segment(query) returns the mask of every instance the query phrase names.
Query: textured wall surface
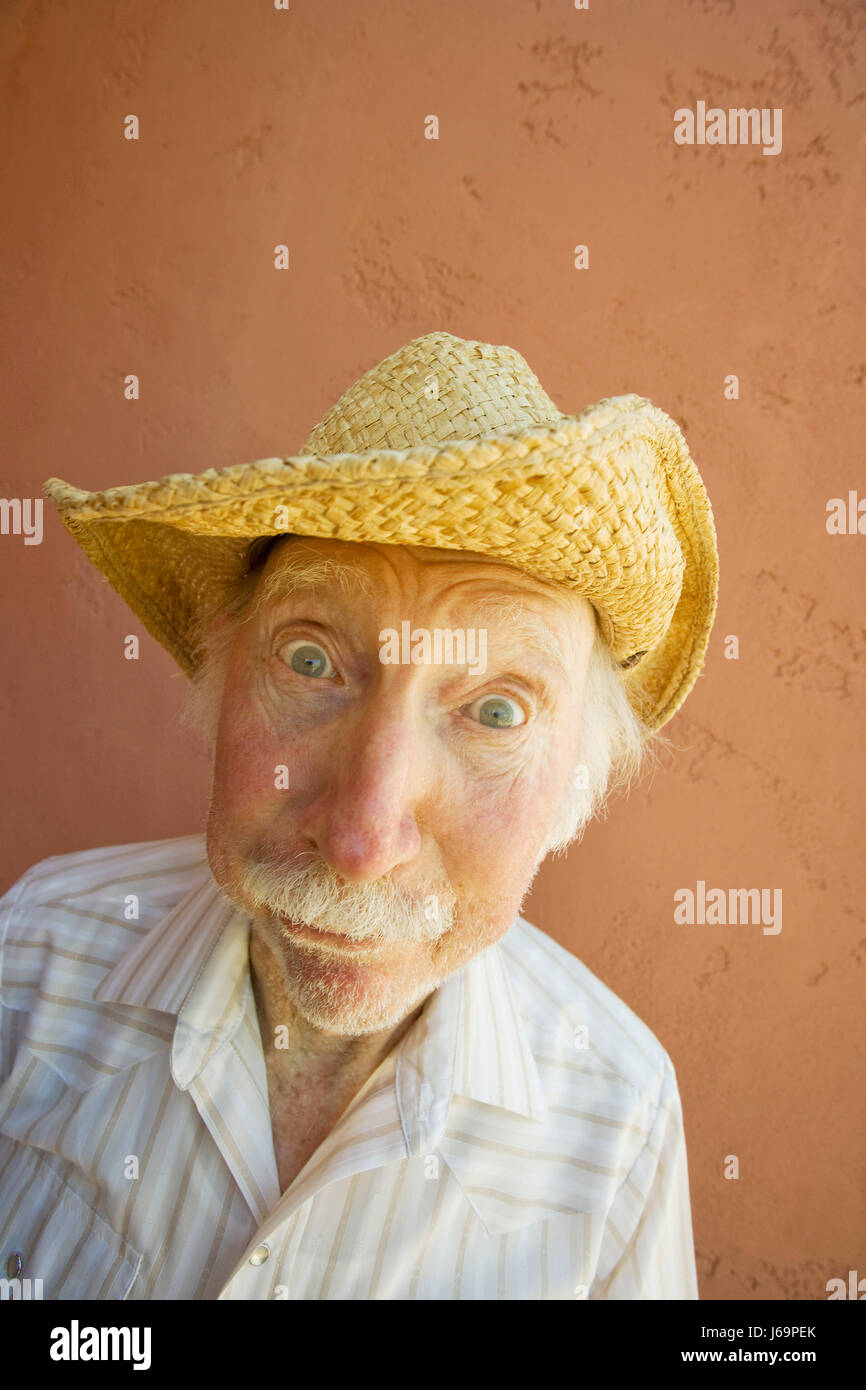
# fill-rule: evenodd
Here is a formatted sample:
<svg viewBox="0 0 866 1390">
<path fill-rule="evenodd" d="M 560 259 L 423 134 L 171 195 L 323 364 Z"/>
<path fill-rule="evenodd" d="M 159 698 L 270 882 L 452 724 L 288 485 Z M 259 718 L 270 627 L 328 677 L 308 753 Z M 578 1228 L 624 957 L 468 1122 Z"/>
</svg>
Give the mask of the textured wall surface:
<svg viewBox="0 0 866 1390">
<path fill-rule="evenodd" d="M 628 390 L 645 395 L 680 421 L 715 508 L 722 574 L 718 616 L 703 677 L 667 732 L 672 742 L 656 772 L 563 858 L 542 868 L 523 913 L 580 957 L 655 1030 L 676 1065 L 684 1107 L 701 1297 L 824 1299 L 827 1279 L 866 1269 L 862 1152 L 866 1119 L 862 1080 L 866 916 L 862 850 L 865 535 L 828 533 L 827 501 L 866 489 L 861 438 L 866 364 L 862 327 L 866 9 L 854 0 L 633 0 L 581 10 L 540 0 L 293 4 L 289 11 L 219 0 L 148 4 L 7 0 L 0 17 L 3 186 L 3 497 L 35 498 L 51 474 L 90 490 L 295 452 L 318 417 L 357 376 L 410 338 L 437 329 L 518 348 L 564 412 Z M 42 545 L 2 534 L 4 838 L 0 890 L 48 854 L 197 831 L 207 808 L 206 758 L 176 727 L 185 680 L 86 560 L 46 503 Z M 783 928 L 675 924 L 674 892 L 698 885 L 783 890 Z M 698 105 L 782 110 L 782 148 L 676 143 L 673 112 Z M 141 633 L 141 661 L 122 659 L 126 633 Z M 141 400 L 123 399 L 126 373 L 140 375 Z M 274 245 L 290 245 L 291 270 L 273 268 Z M 127 114 L 140 117 L 141 139 L 122 138 Z M 575 245 L 589 247 L 589 269 L 573 268 Z M 423 138 L 427 115 L 439 117 L 439 140 Z M 739 1179 L 724 1178 L 726 1155 L 739 1157 Z"/>
</svg>

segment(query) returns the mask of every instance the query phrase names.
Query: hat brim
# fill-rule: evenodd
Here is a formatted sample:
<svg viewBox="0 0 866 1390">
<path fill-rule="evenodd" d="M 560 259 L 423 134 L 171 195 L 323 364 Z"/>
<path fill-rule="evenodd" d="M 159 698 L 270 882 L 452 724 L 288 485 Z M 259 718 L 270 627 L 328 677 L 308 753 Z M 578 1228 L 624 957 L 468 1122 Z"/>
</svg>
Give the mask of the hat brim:
<svg viewBox="0 0 866 1390">
<path fill-rule="evenodd" d="M 623 679 L 630 699 L 650 728 L 659 728 L 678 710 L 701 670 L 718 599 L 718 555 L 710 503 L 677 423 L 642 397 L 630 395 L 606 399 L 549 427 L 508 431 L 477 439 L 404 449 L 272 458 L 197 474 L 173 474 L 151 482 L 88 493 L 54 477 L 42 486 L 71 534 L 145 626 L 192 677 L 202 657 L 194 642 L 198 622 L 245 574 L 251 539 L 285 533 L 351 541 L 422 545 L 483 552 L 543 579 L 573 587 L 595 606 L 609 647 L 624 665 Z"/>
</svg>

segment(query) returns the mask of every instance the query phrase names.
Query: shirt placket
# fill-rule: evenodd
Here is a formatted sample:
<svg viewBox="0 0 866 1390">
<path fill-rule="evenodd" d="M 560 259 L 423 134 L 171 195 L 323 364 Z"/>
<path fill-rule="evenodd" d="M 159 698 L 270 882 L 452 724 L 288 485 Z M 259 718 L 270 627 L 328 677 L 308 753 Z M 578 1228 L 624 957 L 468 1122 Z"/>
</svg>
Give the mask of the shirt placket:
<svg viewBox="0 0 866 1390">
<path fill-rule="evenodd" d="M 316 1295 L 305 1286 L 308 1274 L 303 1260 L 296 1260 L 308 1225 L 328 1187 L 399 1160 L 408 1160 L 435 1148 L 445 1128 L 453 1085 L 454 1060 L 462 1009 L 462 986 L 458 980 L 446 980 L 396 1051 L 388 1055 L 363 1086 L 344 1115 L 258 1229 L 219 1295 L 221 1299 L 305 1298 Z"/>
<path fill-rule="evenodd" d="M 295 1260 L 306 1227 L 324 1190 L 336 1183 L 348 1181 L 354 1176 L 409 1157 L 407 1142 L 402 1128 L 394 1087 L 395 1061 L 387 1057 L 362 1089 L 349 1111 L 345 1114 L 259 1228 L 219 1295 L 221 1299 L 305 1298 L 309 1296 L 304 1285 L 305 1271 Z M 392 1083 L 384 1098 L 379 1095 L 375 1124 L 372 1128 L 365 1097 L 374 1084 L 378 1091 L 389 1079 Z M 386 1130 L 371 1139 L 370 1132 Z"/>
</svg>

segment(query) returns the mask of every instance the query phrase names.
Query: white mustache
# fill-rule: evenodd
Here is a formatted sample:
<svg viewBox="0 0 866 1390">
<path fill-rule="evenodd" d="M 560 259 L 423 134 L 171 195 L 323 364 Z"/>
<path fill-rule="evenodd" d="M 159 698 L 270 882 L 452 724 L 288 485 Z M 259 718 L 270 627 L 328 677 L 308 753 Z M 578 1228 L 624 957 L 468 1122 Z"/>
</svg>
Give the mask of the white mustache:
<svg viewBox="0 0 866 1390">
<path fill-rule="evenodd" d="M 242 887 L 250 902 L 274 915 L 342 936 L 350 941 L 400 945 L 435 941 L 452 928 L 456 912 L 456 898 L 450 887 L 426 894 L 410 890 L 385 878 L 369 883 L 351 883 L 343 880 L 321 859 L 285 866 L 267 859 L 247 861 L 242 877 Z"/>
</svg>

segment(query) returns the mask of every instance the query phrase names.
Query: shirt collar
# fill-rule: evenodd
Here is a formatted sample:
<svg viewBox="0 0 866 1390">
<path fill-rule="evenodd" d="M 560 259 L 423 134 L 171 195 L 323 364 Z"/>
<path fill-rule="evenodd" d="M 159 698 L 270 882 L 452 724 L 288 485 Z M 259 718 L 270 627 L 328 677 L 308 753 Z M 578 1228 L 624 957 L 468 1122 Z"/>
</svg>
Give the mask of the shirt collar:
<svg viewBox="0 0 866 1390">
<path fill-rule="evenodd" d="M 461 1096 L 543 1122 L 549 1114 L 535 1060 L 528 1043 L 525 1026 L 515 1004 L 498 942 L 482 951 L 440 985 L 400 1044 L 397 1059 L 398 1101 L 410 1156 L 429 1152 L 436 1147 L 446 1127 L 452 1094 Z"/>
<path fill-rule="evenodd" d="M 528 1042 L 524 1022 L 516 1006 L 500 944 L 494 942 L 436 988 L 397 1050 L 397 1097 L 410 1154 L 428 1151 L 444 1128 L 452 1095 L 458 1095 L 543 1122 L 549 1115 L 537 1067 Z M 172 1071 L 178 1085 L 185 1089 L 217 1048 L 230 1037 L 241 1021 L 249 988 L 248 917 L 224 898 L 206 862 L 189 891 L 110 971 L 94 994 L 98 1000 L 175 1015 L 177 1020 L 172 1048 Z"/>
<path fill-rule="evenodd" d="M 237 911 L 222 895 L 205 862 L 188 891 L 175 906 L 142 937 L 114 966 L 95 993 L 95 998 L 175 1015 L 179 1014 L 188 995 L 192 992 L 208 958 L 224 928 Z"/>
</svg>

